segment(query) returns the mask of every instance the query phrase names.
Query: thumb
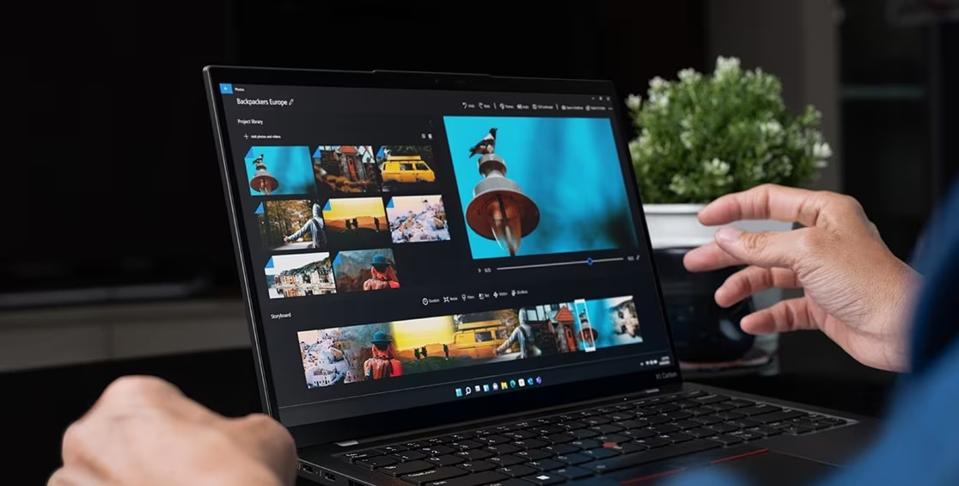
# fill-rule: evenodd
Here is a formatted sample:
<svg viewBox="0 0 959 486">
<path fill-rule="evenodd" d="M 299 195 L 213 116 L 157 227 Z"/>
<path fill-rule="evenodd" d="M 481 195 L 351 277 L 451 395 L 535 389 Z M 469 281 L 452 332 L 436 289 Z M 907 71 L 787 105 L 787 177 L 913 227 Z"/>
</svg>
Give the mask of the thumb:
<svg viewBox="0 0 959 486">
<path fill-rule="evenodd" d="M 730 226 L 719 228 L 715 235 L 715 241 L 720 248 L 731 256 L 748 265 L 755 265 L 763 267 L 779 267 L 792 268 L 801 256 L 803 249 L 800 242 L 810 228 L 781 232 L 745 232 Z"/>
</svg>

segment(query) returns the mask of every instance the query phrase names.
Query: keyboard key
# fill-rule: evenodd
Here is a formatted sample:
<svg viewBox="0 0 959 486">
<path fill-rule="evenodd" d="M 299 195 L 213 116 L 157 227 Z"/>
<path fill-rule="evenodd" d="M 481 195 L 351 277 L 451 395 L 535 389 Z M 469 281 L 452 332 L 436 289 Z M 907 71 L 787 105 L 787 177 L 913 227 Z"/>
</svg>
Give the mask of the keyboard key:
<svg viewBox="0 0 959 486">
<path fill-rule="evenodd" d="M 605 459 L 611 457 L 616 456 L 620 454 L 620 452 L 614 449 L 610 448 L 598 448 L 596 449 L 592 449 L 582 452 L 586 455 L 598 460 L 599 459 Z"/>
<path fill-rule="evenodd" d="M 356 462 L 356 461 L 382 455 L 378 450 L 367 450 L 365 451 L 359 451 L 346 453 L 343 457 L 350 462 Z"/>
<path fill-rule="evenodd" d="M 600 435 L 599 433 L 593 430 L 589 429 L 580 429 L 578 430 L 570 431 L 569 433 L 573 438 L 574 440 L 578 440 L 591 438 Z"/>
<path fill-rule="evenodd" d="M 620 452 L 623 454 L 630 454 L 644 451 L 649 450 L 649 447 L 644 444 L 639 443 L 635 442 L 628 442 L 620 446 Z"/>
<path fill-rule="evenodd" d="M 706 416 L 701 416 L 695 417 L 689 420 L 697 422 L 703 425 L 710 425 L 721 422 L 724 420 L 713 415 L 708 415 Z"/>
<path fill-rule="evenodd" d="M 646 418 L 646 420 L 650 426 L 655 425 L 671 422 L 670 418 L 664 415 L 652 415 Z"/>
<path fill-rule="evenodd" d="M 493 483 L 498 483 L 509 478 L 508 476 L 494 471 L 486 471 L 467 476 L 428 483 L 429 486 L 478 486 Z"/>
<path fill-rule="evenodd" d="M 570 445 L 578 447 L 579 449 L 586 450 L 595 448 L 602 447 L 602 442 L 592 439 L 584 439 L 586 440 L 575 441 L 571 442 Z"/>
<path fill-rule="evenodd" d="M 555 460 L 571 465 L 577 465 L 593 461 L 595 460 L 595 457 L 581 453 L 572 453 L 564 455 L 559 455 L 555 457 Z"/>
<path fill-rule="evenodd" d="M 557 474 L 547 473 L 539 473 L 539 474 L 523 477 L 524 480 L 537 485 L 551 485 L 566 482 L 566 477 Z"/>
<path fill-rule="evenodd" d="M 373 469 L 391 465 L 400 462 L 398 458 L 391 456 L 377 456 L 359 460 L 354 463 L 360 466 L 371 470 Z"/>
<path fill-rule="evenodd" d="M 733 399 L 726 402 L 728 404 L 738 408 L 744 407 L 748 407 L 756 405 L 756 402 L 748 400 L 742 399 Z"/>
<path fill-rule="evenodd" d="M 702 438 L 717 435 L 717 432 L 713 430 L 705 428 L 698 428 L 694 429 L 688 429 L 683 432 L 698 438 Z"/>
<path fill-rule="evenodd" d="M 457 467 L 464 469 L 471 472 L 477 472 L 489 470 L 497 468 L 499 466 L 490 462 L 482 460 L 475 461 L 458 464 Z"/>
<path fill-rule="evenodd" d="M 795 410 L 783 410 L 785 411 L 771 413 L 756 417 L 754 419 L 766 424 L 802 417 L 807 416 L 807 413 Z"/>
<path fill-rule="evenodd" d="M 509 438 L 501 435 L 492 434 L 476 438 L 476 440 L 487 443 L 489 445 L 494 445 L 506 443 L 513 441 Z"/>
<path fill-rule="evenodd" d="M 401 445 L 387 445 L 389 446 L 384 446 L 379 449 L 383 450 L 387 454 L 393 454 L 407 450 L 407 448 Z"/>
<path fill-rule="evenodd" d="M 485 459 L 494 455 L 489 452 L 479 449 L 475 449 L 477 450 L 461 451 L 454 454 L 468 461 L 473 461 Z"/>
<path fill-rule="evenodd" d="M 586 469 L 574 466 L 570 466 L 559 469 L 552 471 L 553 474 L 565 477 L 572 480 L 575 479 L 579 479 L 592 476 L 593 474 L 592 472 Z"/>
<path fill-rule="evenodd" d="M 749 416 L 760 415 L 775 412 L 779 412 L 783 410 L 782 408 L 766 404 L 760 404 L 750 407 L 740 408 L 736 409 L 736 413 L 737 413 Z"/>
<path fill-rule="evenodd" d="M 551 443 L 543 440 L 535 439 L 529 439 L 525 440 L 512 442 L 512 445 L 524 449 L 539 449 L 549 445 Z"/>
<path fill-rule="evenodd" d="M 446 466 L 452 466 L 466 461 L 462 458 L 454 455 L 442 455 L 438 456 L 432 456 L 426 460 L 436 465 L 441 467 Z"/>
<path fill-rule="evenodd" d="M 425 448 L 421 449 L 428 454 L 433 455 L 444 455 L 449 454 L 457 450 L 451 447 L 444 445 L 432 445 Z"/>
<path fill-rule="evenodd" d="M 492 463 L 500 467 L 504 467 L 522 463 L 526 462 L 526 459 L 513 455 L 508 454 L 495 457 L 488 458 L 487 460 Z"/>
<path fill-rule="evenodd" d="M 413 473 L 401 476 L 403 480 L 417 484 L 427 484 L 431 482 L 440 481 L 467 475 L 468 471 L 454 467 L 441 467 L 441 468 Z"/>
<path fill-rule="evenodd" d="M 547 458 L 553 456 L 550 453 L 540 449 L 534 449 L 518 452 L 514 455 L 525 459 L 528 461 L 533 461 L 542 459 Z"/>
<path fill-rule="evenodd" d="M 549 471 L 561 468 L 567 464 L 551 459 L 543 459 L 536 461 L 531 461 L 525 464 L 527 466 L 533 468 L 539 471 Z"/>
<path fill-rule="evenodd" d="M 639 429 L 629 430 L 623 434 L 630 437 L 635 440 L 638 439 L 642 439 L 658 435 L 656 431 L 649 428 Z"/>
<path fill-rule="evenodd" d="M 429 456 L 426 452 L 419 450 L 409 450 L 397 453 L 396 456 L 405 461 L 409 461 L 423 459 Z"/>
<path fill-rule="evenodd" d="M 674 443 L 679 443 L 694 440 L 696 437 L 692 435 L 681 432 L 674 432 L 676 433 L 667 434 L 669 439 Z"/>
<path fill-rule="evenodd" d="M 483 450 L 495 455 L 499 455 L 510 454 L 522 450 L 520 448 L 510 444 L 499 444 L 499 445 L 486 446 Z"/>
<path fill-rule="evenodd" d="M 466 450 L 479 448 L 484 446 L 484 444 L 480 442 L 471 440 L 464 440 L 457 442 L 451 443 L 450 446 L 456 449 L 461 450 Z"/>
<path fill-rule="evenodd" d="M 623 431 L 625 429 L 619 426 L 611 424 L 604 424 L 598 426 L 592 427 L 585 430 L 590 430 L 600 433 L 598 434 L 604 435 Z"/>
<path fill-rule="evenodd" d="M 641 444 L 646 446 L 649 448 L 656 448 L 671 445 L 672 441 L 667 438 L 663 438 L 657 436 L 644 439 L 641 439 L 634 441 L 637 444 Z"/>
<path fill-rule="evenodd" d="M 727 446 L 729 445 L 736 444 L 743 442 L 743 439 L 737 436 L 726 434 L 721 434 L 709 440 L 714 440 L 718 441 Z"/>
<path fill-rule="evenodd" d="M 680 428 L 675 426 L 671 424 L 659 424 L 661 425 L 652 426 L 648 429 L 660 434 L 666 434 L 680 431 Z"/>
<path fill-rule="evenodd" d="M 701 396 L 694 399 L 701 404 L 705 405 L 706 404 L 711 404 L 729 400 L 729 398 L 721 395 L 714 395 L 710 394 L 710 395 Z"/>
<path fill-rule="evenodd" d="M 745 441 L 759 440 L 765 437 L 763 434 L 746 431 L 737 431 L 730 434 L 739 437 Z"/>
<path fill-rule="evenodd" d="M 705 428 L 713 430 L 720 434 L 728 433 L 734 431 L 739 430 L 739 427 L 731 424 L 725 423 L 719 423 L 717 424 L 711 425 Z"/>
<path fill-rule="evenodd" d="M 388 466 L 378 469 L 378 471 L 395 476 L 400 476 L 411 473 L 419 472 L 435 468 L 435 465 L 425 461 L 412 461 L 401 463 Z"/>
<path fill-rule="evenodd" d="M 691 420 L 680 420 L 671 424 L 677 427 L 684 430 L 686 429 L 697 428 L 701 426 L 702 424 L 698 422 Z"/>
<path fill-rule="evenodd" d="M 669 458 L 701 452 L 722 446 L 721 442 L 699 439 L 670 447 L 632 454 L 627 454 L 583 465 L 583 467 L 596 473 L 605 473 L 641 465 Z"/>
<path fill-rule="evenodd" d="M 520 477 L 536 473 L 537 471 L 536 469 L 529 467 L 525 465 L 515 465 L 507 467 L 501 468 L 496 471 L 514 477 Z"/>
<path fill-rule="evenodd" d="M 569 444 L 556 444 L 558 445 L 548 446 L 543 448 L 544 451 L 549 452 L 555 455 L 560 455 L 574 453 L 580 450 L 579 448 Z"/>
</svg>

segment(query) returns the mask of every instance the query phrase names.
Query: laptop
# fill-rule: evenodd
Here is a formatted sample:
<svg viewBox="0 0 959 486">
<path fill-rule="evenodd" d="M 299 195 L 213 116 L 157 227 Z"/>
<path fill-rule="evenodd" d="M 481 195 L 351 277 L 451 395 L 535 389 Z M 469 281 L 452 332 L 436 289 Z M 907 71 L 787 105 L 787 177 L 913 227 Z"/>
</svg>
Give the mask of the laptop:
<svg viewBox="0 0 959 486">
<path fill-rule="evenodd" d="M 380 71 L 354 72 L 209 66 L 204 72 L 264 410 L 290 430 L 298 447 L 300 481 L 334 485 L 413 485 L 644 484 L 697 470 L 726 467 L 756 481 L 802 482 L 829 472 L 862 446 L 874 425 L 863 417 L 684 382 L 674 353 L 640 198 L 629 158 L 622 103 L 609 81 L 508 78 L 480 75 Z"/>
</svg>

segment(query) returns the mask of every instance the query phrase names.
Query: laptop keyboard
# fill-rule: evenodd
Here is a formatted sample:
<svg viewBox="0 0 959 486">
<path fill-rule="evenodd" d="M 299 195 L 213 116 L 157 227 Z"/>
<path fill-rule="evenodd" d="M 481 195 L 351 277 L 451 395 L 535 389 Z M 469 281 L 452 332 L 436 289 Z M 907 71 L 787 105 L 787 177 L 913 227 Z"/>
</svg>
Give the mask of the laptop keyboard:
<svg viewBox="0 0 959 486">
<path fill-rule="evenodd" d="M 689 391 L 600 406 L 493 426 L 489 426 L 347 453 L 340 457 L 354 464 L 416 485 L 449 486 L 557 484 L 650 463 L 665 459 L 743 443 L 781 434 L 800 435 L 845 425 L 849 422 L 841 418 L 781 407 L 771 404 L 700 391 Z"/>
</svg>

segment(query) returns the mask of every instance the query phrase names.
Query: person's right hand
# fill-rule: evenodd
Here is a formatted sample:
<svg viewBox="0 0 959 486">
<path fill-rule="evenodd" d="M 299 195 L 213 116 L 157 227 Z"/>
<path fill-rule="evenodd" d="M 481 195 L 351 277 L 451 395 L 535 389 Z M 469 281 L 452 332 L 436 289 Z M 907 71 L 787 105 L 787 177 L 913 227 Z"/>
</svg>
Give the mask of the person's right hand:
<svg viewBox="0 0 959 486">
<path fill-rule="evenodd" d="M 881 369 L 901 371 L 908 367 L 907 327 L 912 297 L 919 284 L 919 275 L 891 253 L 857 201 L 851 197 L 829 192 L 817 192 L 774 185 L 762 185 L 749 190 L 720 197 L 699 212 L 699 221 L 706 226 L 723 225 L 742 219 L 770 219 L 801 223 L 803 228 L 785 232 L 743 232 L 729 226 L 716 231 L 715 242 L 696 248 L 685 255 L 684 264 L 689 271 L 707 271 L 735 265 L 749 265 L 728 278 L 715 292 L 716 303 L 726 308 L 766 288 L 803 288 L 805 297 L 786 300 L 742 318 L 742 330 L 754 334 L 819 329 L 862 364 Z"/>
</svg>

